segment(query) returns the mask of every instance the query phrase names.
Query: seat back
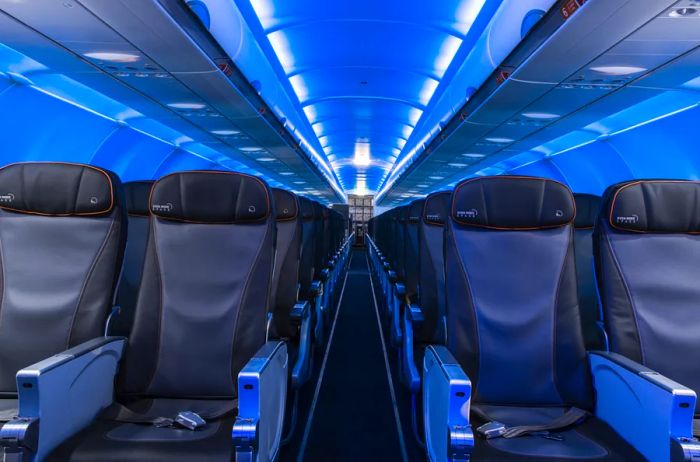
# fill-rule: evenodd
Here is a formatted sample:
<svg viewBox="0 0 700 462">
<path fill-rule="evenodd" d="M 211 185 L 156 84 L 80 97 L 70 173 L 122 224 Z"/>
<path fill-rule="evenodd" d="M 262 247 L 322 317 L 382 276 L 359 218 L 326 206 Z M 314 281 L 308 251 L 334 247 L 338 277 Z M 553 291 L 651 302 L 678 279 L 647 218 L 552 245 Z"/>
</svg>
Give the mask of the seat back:
<svg viewBox="0 0 700 462">
<path fill-rule="evenodd" d="M 575 214 L 574 200 L 569 188 L 557 182 L 541 178 L 497 176 L 466 180 L 457 185 L 451 198 L 451 209 L 445 236 L 445 267 L 447 299 L 447 345 L 472 380 L 475 402 L 480 404 L 522 406 L 572 406 L 590 409 L 592 394 L 578 308 L 572 225 Z"/>
<path fill-rule="evenodd" d="M 321 271 L 326 267 L 326 262 L 324 259 L 324 241 L 323 236 L 324 232 L 323 205 L 317 202 L 313 201 L 314 215 L 314 267 L 315 271 L 314 278 L 318 279 Z"/>
<path fill-rule="evenodd" d="M 111 310 L 114 290 L 121 267 L 127 227 L 123 193 L 118 177 L 111 172 L 87 165 L 60 163 L 19 163 L 0 168 L 0 268 L 2 276 L 0 311 L 0 393 L 12 393 L 16 391 L 15 375 L 19 369 L 103 334 L 107 317 Z"/>
<path fill-rule="evenodd" d="M 405 277 L 405 250 L 406 226 L 408 211 L 408 206 L 401 206 L 394 209 L 394 229 L 390 239 L 393 245 L 393 259 L 394 257 L 392 268 L 395 271 L 399 281 L 404 283 Z"/>
<path fill-rule="evenodd" d="M 119 315 L 114 318 L 110 329 L 112 335 L 128 336 L 133 322 L 133 316 L 138 294 L 138 288 L 140 284 L 150 220 L 150 211 L 148 202 L 153 181 L 136 181 L 123 184 L 128 215 L 128 231 L 122 271 L 118 287 L 116 303 L 120 308 Z"/>
<path fill-rule="evenodd" d="M 272 189 L 275 204 L 277 229 L 276 238 L 276 253 L 272 284 L 272 288 L 274 296 L 273 315 L 273 337 L 278 338 L 291 338 L 296 336 L 296 327 L 289 318 L 289 314 L 297 300 L 302 237 L 302 224 L 297 197 L 294 193 L 277 188 Z"/>
<path fill-rule="evenodd" d="M 599 350 L 605 348 L 604 340 L 597 324 L 599 317 L 598 299 L 593 267 L 593 244 L 592 237 L 594 225 L 600 209 L 601 197 L 588 194 L 574 194 L 576 209 L 576 215 L 574 223 L 574 243 L 578 288 L 580 313 L 585 344 L 588 350 Z"/>
<path fill-rule="evenodd" d="M 119 392 L 124 395 L 177 398 L 237 398 L 237 375 L 244 365 L 265 342 L 275 242 L 275 224 L 270 191 L 265 183 L 257 177 L 222 171 L 194 171 L 169 174 L 154 183 L 150 201 L 152 216 L 144 266 L 132 333 L 128 341 L 120 373 Z"/>
<path fill-rule="evenodd" d="M 444 273 L 443 238 L 445 222 L 448 216 L 451 191 L 442 191 L 428 195 L 425 200 L 423 209 L 421 213 L 419 247 L 419 274 L 420 296 L 419 302 L 424 315 L 424 321 L 415 332 L 416 341 L 422 343 L 444 343 L 444 331 L 441 320 L 445 312 L 445 278 Z M 443 330 L 442 335 L 438 330 Z"/>
<path fill-rule="evenodd" d="M 300 212 L 302 223 L 302 237 L 299 280 L 300 290 L 300 299 L 306 300 L 310 300 L 310 291 L 314 276 L 315 268 L 314 252 L 315 246 L 314 242 L 315 234 L 314 208 L 312 201 L 304 197 L 298 197 Z"/>
<path fill-rule="evenodd" d="M 608 187 L 603 198 L 603 205 L 594 234 L 594 252 L 605 323 L 611 350 L 624 355 L 696 391 L 700 392 L 700 365 L 691 356 L 700 349 L 700 312 L 698 306 L 700 296 L 700 182 L 690 181 L 648 180 L 627 182 Z"/>
<path fill-rule="evenodd" d="M 406 207 L 406 217 L 404 247 L 405 286 L 407 296 L 413 301 L 418 301 L 419 279 L 419 226 L 424 204 L 424 200 L 420 199 L 412 202 Z"/>
</svg>

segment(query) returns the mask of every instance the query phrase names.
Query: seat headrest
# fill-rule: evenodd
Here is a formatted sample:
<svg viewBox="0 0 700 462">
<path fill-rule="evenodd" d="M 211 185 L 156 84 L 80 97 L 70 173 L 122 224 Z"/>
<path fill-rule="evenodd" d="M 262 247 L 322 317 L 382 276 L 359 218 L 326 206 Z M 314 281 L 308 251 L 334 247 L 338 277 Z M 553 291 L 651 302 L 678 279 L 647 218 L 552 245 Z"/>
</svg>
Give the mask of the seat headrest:
<svg viewBox="0 0 700 462">
<path fill-rule="evenodd" d="M 127 209 L 130 215 L 149 216 L 150 214 L 149 200 L 152 186 L 156 181 L 135 181 L 122 184 L 125 192 Z"/>
<path fill-rule="evenodd" d="M 576 206 L 576 214 L 574 222 L 575 229 L 585 229 L 593 227 L 599 213 L 602 201 L 601 197 L 595 195 L 578 193 L 574 193 L 574 198 Z"/>
<path fill-rule="evenodd" d="M 408 209 L 408 223 L 419 223 L 424 207 L 425 199 L 421 199 L 413 201 L 409 204 Z"/>
<path fill-rule="evenodd" d="M 604 215 L 612 228 L 619 230 L 646 233 L 686 233 L 691 234 L 700 233 L 700 182 L 696 181 L 676 180 L 643 180 L 622 183 L 609 187 L 605 194 L 606 211 Z"/>
<path fill-rule="evenodd" d="M 303 197 L 304 196 L 299 196 L 299 206 L 301 213 L 302 220 L 309 221 L 314 219 L 314 211 L 313 202 L 307 198 Z"/>
<path fill-rule="evenodd" d="M 568 225 L 573 221 L 575 214 L 575 205 L 572 193 L 565 185 L 549 179 L 533 177 L 499 176 L 468 179 L 457 185 L 452 196 L 451 215 L 453 220 L 460 225 L 502 230 L 532 230 L 553 228 Z"/>
<path fill-rule="evenodd" d="M 444 226 L 445 220 L 449 212 L 449 204 L 452 191 L 441 191 L 428 195 L 426 198 L 423 213 L 423 220 L 426 224 L 436 226 Z"/>
<path fill-rule="evenodd" d="M 298 205 L 296 195 L 288 191 L 277 188 L 272 188 L 273 195 L 275 203 L 276 215 L 276 221 L 290 221 L 296 219 L 298 215 Z"/>
<path fill-rule="evenodd" d="M 44 162 L 14 163 L 0 169 L 0 208 L 11 211 L 29 214 L 49 216 L 92 216 L 108 214 L 112 211 L 117 200 L 116 192 L 119 181 L 114 173 L 96 167 L 80 164 Z"/>
<path fill-rule="evenodd" d="M 154 215 L 164 219 L 195 223 L 230 224 L 257 222 L 265 220 L 271 214 L 270 193 L 266 183 L 256 177 L 234 172 L 214 171 L 190 171 L 170 174 L 155 182 L 151 193 L 150 208 Z"/>
</svg>

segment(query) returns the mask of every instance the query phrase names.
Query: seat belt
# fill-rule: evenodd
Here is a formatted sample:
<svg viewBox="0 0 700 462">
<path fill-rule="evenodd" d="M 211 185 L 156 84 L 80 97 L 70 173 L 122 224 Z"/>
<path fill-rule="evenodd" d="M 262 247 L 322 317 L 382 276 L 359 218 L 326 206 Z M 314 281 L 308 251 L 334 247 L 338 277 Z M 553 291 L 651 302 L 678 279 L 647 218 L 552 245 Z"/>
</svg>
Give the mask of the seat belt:
<svg viewBox="0 0 700 462">
<path fill-rule="evenodd" d="M 238 406 L 238 399 L 231 399 L 220 403 L 220 404 L 207 412 L 181 411 L 174 418 L 170 417 L 151 415 L 148 411 L 144 413 L 136 412 L 116 401 L 101 414 L 100 418 L 104 420 L 108 420 L 125 423 L 131 423 L 149 425 L 162 428 L 180 426 L 192 430 L 196 430 L 202 427 L 209 422 L 215 421 L 225 416 L 234 412 Z"/>
<path fill-rule="evenodd" d="M 547 423 L 536 425 L 522 425 L 509 427 L 502 423 L 490 419 L 485 411 L 478 406 L 472 406 L 472 411 L 478 416 L 488 422 L 477 428 L 477 432 L 488 439 L 501 437 L 504 438 L 515 438 L 523 436 L 560 430 L 578 424 L 588 416 L 589 412 L 575 407 L 571 407 L 562 415 Z"/>
</svg>

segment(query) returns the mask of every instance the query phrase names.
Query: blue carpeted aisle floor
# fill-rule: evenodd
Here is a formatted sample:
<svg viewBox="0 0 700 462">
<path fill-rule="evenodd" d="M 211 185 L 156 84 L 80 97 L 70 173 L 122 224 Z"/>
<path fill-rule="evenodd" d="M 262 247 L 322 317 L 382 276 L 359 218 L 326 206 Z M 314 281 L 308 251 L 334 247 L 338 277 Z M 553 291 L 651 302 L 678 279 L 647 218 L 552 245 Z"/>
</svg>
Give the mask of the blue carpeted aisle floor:
<svg viewBox="0 0 700 462">
<path fill-rule="evenodd" d="M 396 364 L 396 352 L 389 346 L 385 328 L 380 322 L 383 317 L 383 308 L 374 304 L 380 302 L 379 293 L 374 294 L 365 250 L 354 250 L 342 289 L 342 296 L 337 311 L 331 314 L 331 335 L 327 345 L 316 352 L 315 361 L 316 375 L 305 385 L 300 397 L 298 422 L 292 441 L 284 447 L 280 458 L 282 462 L 420 461 L 425 459 L 413 438 L 410 423 L 410 398 L 398 380 Z"/>
</svg>

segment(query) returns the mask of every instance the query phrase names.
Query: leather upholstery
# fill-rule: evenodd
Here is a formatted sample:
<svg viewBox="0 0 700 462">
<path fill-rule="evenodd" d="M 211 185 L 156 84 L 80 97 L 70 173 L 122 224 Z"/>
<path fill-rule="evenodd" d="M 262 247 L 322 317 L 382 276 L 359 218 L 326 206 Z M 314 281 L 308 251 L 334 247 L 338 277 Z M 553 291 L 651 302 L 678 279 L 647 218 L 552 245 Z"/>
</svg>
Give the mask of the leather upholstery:
<svg viewBox="0 0 700 462">
<path fill-rule="evenodd" d="M 419 226 L 423 210 L 424 200 L 420 199 L 412 202 L 405 210 L 406 217 L 404 247 L 404 266 L 405 270 L 404 279 L 406 289 L 406 293 L 412 301 L 418 301 L 419 277 Z"/>
<path fill-rule="evenodd" d="M 696 326 L 700 326 L 700 312 L 697 308 L 700 297 L 700 235 L 694 234 L 700 184 L 695 182 L 649 180 L 629 182 L 611 186 L 605 192 L 602 211 L 594 235 L 594 246 L 596 269 L 603 307 L 605 325 L 612 351 L 622 354 L 696 391 L 700 391 L 700 365 L 688 357 L 700 348 L 700 341 Z M 622 216 L 627 217 L 638 216 L 638 221 L 621 223 L 617 218 Z"/>
<path fill-rule="evenodd" d="M 264 182 L 257 177 L 241 174 L 232 175 L 223 171 L 197 171 L 184 174 L 178 173 L 170 174 L 160 179 L 152 191 L 150 205 L 152 213 L 162 219 L 175 220 L 198 223 L 224 223 L 265 222 L 272 211 L 270 193 Z"/>
<path fill-rule="evenodd" d="M 121 277 L 119 282 L 116 303 L 120 308 L 119 315 L 113 318 L 110 333 L 114 335 L 128 336 L 133 322 L 133 314 L 135 309 L 145 256 L 150 220 L 149 199 L 152 186 L 154 181 L 125 182 L 124 188 L 128 213 L 128 234 Z"/>
<path fill-rule="evenodd" d="M 162 178 L 153 187 L 152 204 L 172 201 L 174 214 L 164 218 L 156 216 L 152 219 L 133 329 L 128 342 L 120 374 L 119 394 L 177 398 L 235 398 L 237 373 L 265 341 L 265 337 L 275 239 L 274 219 L 269 210 L 271 193 L 263 181 L 243 174 L 219 172 L 212 174 L 200 172 L 182 172 Z M 169 219 L 173 216 L 202 220 L 207 219 L 225 223 L 195 223 Z M 257 205 L 254 214 L 263 218 L 250 219 L 247 211 L 250 204 Z M 212 203 L 222 203 L 222 211 L 213 210 Z"/>
<path fill-rule="evenodd" d="M 445 312 L 445 284 L 443 246 L 444 222 L 449 213 L 450 190 L 429 194 L 425 200 L 421 221 L 419 225 L 420 236 L 419 240 L 420 254 L 419 270 L 420 304 L 424 317 L 423 323 L 414 333 L 416 341 L 420 343 L 444 343 L 444 336 L 439 333 L 442 318 Z"/>
<path fill-rule="evenodd" d="M 12 164 L 0 170 L 0 194 L 8 200 L 0 208 L 0 273 L 2 277 L 0 315 L 0 392 L 12 393 L 16 391 L 15 374 L 19 369 L 103 334 L 106 320 L 111 310 L 113 293 L 122 263 L 127 226 L 123 192 L 118 177 L 110 172 L 86 165 L 49 163 Z"/>
<path fill-rule="evenodd" d="M 314 278 L 315 267 L 314 252 L 315 248 L 314 239 L 315 226 L 314 215 L 314 209 L 312 201 L 304 197 L 298 197 L 302 224 L 302 236 L 299 276 L 300 291 L 299 295 L 300 299 L 309 300 L 310 288 Z"/>
<path fill-rule="evenodd" d="M 277 224 L 276 255 L 272 283 L 272 288 L 274 299 L 272 311 L 273 315 L 273 336 L 277 338 L 292 338 L 296 336 L 297 328 L 290 320 L 289 313 L 297 300 L 297 285 L 299 278 L 300 259 L 302 239 L 302 222 L 296 195 L 284 190 L 274 188 L 272 191 L 277 212 L 276 216 Z"/>
<path fill-rule="evenodd" d="M 553 180 L 530 177 L 495 176 L 470 179 L 462 182 L 454 190 L 451 209 L 452 220 L 463 226 L 468 226 L 497 229 L 516 229 L 523 230 L 561 227 L 572 222 L 575 215 L 575 205 L 571 193 L 566 186 Z M 517 185 L 517 193 L 512 193 L 511 188 Z"/>
<path fill-rule="evenodd" d="M 606 199 L 608 223 L 613 229 L 638 232 L 670 233 L 674 234 L 683 233 L 700 233 L 700 182 L 696 181 L 672 180 L 643 180 L 617 184 Z"/>
<path fill-rule="evenodd" d="M 150 216 L 150 208 L 149 204 L 150 194 L 154 181 L 152 180 L 143 180 L 124 183 L 124 188 L 127 208 L 129 215 Z"/>
<path fill-rule="evenodd" d="M 599 350 L 605 347 L 601 332 L 597 325 L 599 317 L 599 310 L 596 284 L 593 269 L 593 244 L 592 237 L 594 224 L 598 216 L 600 209 L 601 197 L 585 194 L 574 194 L 576 205 L 576 211 L 574 241 L 575 256 L 579 298 L 579 304 L 585 344 L 588 350 Z"/>
<path fill-rule="evenodd" d="M 100 168 L 81 164 L 40 162 L 11 164 L 0 169 L 0 183 L 3 189 L 0 193 L 0 208 L 4 210 L 38 215 L 55 216 L 92 216 L 109 214 L 114 206 L 115 184 L 118 180 L 116 175 Z"/>
<path fill-rule="evenodd" d="M 448 347 L 472 380 L 475 402 L 481 404 L 523 406 L 571 406 L 591 408 L 592 393 L 578 309 L 572 228 L 574 204 L 571 192 L 564 185 L 543 179 L 508 177 L 483 177 L 464 181 L 456 187 L 452 197 L 451 212 L 445 237 L 445 261 Z M 458 212 L 476 209 L 478 214 L 471 217 Z M 507 226 L 514 228 L 505 230 L 486 228 Z"/>
</svg>

